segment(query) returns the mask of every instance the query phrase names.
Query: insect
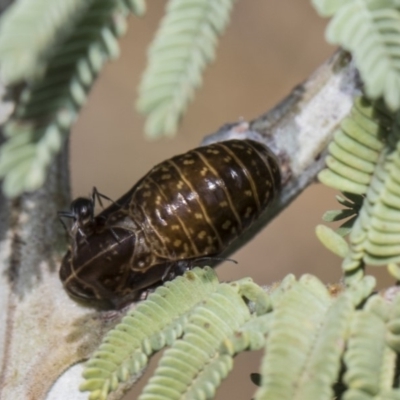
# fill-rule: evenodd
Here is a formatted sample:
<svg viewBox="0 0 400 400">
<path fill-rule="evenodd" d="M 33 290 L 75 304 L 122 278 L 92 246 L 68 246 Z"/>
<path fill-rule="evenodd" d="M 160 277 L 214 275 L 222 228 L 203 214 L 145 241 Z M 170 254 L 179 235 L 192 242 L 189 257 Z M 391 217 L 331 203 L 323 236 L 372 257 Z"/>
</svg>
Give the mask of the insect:
<svg viewBox="0 0 400 400">
<path fill-rule="evenodd" d="M 66 290 L 74 297 L 89 300 L 107 301 L 117 308 L 129 301 L 138 297 L 143 290 L 163 280 L 167 272 L 174 275 L 206 258 L 216 257 L 261 214 L 279 189 L 281 180 L 278 162 L 273 153 L 260 143 L 250 140 L 230 140 L 197 148 L 162 162 L 149 171 L 140 181 L 123 196 L 96 216 L 86 212 L 88 203 L 72 203 L 72 216 L 80 229 L 74 234 L 73 243 L 62 262 L 60 276 Z M 94 194 L 91 199 L 86 199 L 94 210 Z"/>
<path fill-rule="evenodd" d="M 86 198 L 80 197 L 72 201 L 69 211 L 59 211 L 58 215 L 62 224 L 67 232 L 68 230 L 62 218 L 69 218 L 73 220 L 73 225 L 70 230 L 71 235 L 78 233 L 83 236 L 82 226 L 89 220 L 93 222 L 94 218 L 94 214 L 96 199 L 100 204 L 102 206 L 101 198 L 104 198 L 110 201 L 113 201 L 106 196 L 98 192 L 96 187 L 93 187 L 91 198 Z"/>
<path fill-rule="evenodd" d="M 86 235 L 83 231 L 83 227 L 87 222 L 94 223 L 94 214 L 96 199 L 101 206 L 103 206 L 101 198 L 114 202 L 110 198 L 99 192 L 96 187 L 93 187 L 91 198 L 80 197 L 72 201 L 69 211 L 59 211 L 58 214 L 60 221 L 67 232 L 69 232 L 73 240 L 72 244 L 75 245 L 79 242 L 75 239 L 78 234 L 86 240 Z M 67 228 L 62 218 L 68 218 L 73 220 L 73 224 L 69 230 Z M 115 232 L 111 230 L 112 234 L 117 241 L 119 240 Z M 96 225 L 99 226 L 100 220 L 98 217 L 97 220 Z M 103 222 L 105 221 L 105 217 L 103 217 Z"/>
</svg>

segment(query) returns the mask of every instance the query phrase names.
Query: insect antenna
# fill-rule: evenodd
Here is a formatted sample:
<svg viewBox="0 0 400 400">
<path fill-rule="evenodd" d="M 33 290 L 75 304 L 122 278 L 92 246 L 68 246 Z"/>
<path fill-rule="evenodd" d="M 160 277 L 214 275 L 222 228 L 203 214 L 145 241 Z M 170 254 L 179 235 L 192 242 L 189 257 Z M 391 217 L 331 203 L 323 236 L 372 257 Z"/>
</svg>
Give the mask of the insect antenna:
<svg viewBox="0 0 400 400">
<path fill-rule="evenodd" d="M 63 219 L 61 218 L 72 218 L 72 213 L 69 211 L 58 211 L 57 213 L 60 221 L 63 227 L 67 233 L 70 233 L 69 230 L 66 225 Z"/>
</svg>

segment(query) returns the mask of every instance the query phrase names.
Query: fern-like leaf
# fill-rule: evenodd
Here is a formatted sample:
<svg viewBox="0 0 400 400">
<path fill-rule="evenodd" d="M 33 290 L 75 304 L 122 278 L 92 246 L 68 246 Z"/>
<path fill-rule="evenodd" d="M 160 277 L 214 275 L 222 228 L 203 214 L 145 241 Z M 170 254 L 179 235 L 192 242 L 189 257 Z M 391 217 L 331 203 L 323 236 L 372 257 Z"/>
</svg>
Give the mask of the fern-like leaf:
<svg viewBox="0 0 400 400">
<path fill-rule="evenodd" d="M 200 301 L 206 298 L 217 289 L 218 281 L 215 273 L 211 268 L 205 267 L 204 269 L 196 268 L 190 271 L 159 288 L 134 310 L 130 313 L 112 330 L 106 335 L 101 345 L 88 362 L 83 374 L 85 381 L 81 386 L 81 390 L 90 391 L 90 400 L 106 399 L 109 393 L 117 388 L 120 382 L 124 382 L 130 377 L 140 372 L 147 363 L 149 355 L 167 345 L 171 345 L 182 333 L 182 329 L 187 313 Z"/>
<path fill-rule="evenodd" d="M 14 2 L 1 19 L 0 28 L 0 51 L 1 73 L 6 84 L 13 84 L 23 81 L 29 81 L 38 77 L 44 72 L 49 58 L 57 45 L 70 33 L 78 19 L 94 1 L 90 0 L 85 1 L 75 0 L 37 0 L 33 2 L 29 0 L 22 0 Z"/>
<path fill-rule="evenodd" d="M 263 361 L 262 370 L 262 384 L 256 394 L 256 399 L 311 399 L 332 399 L 332 385 L 337 378 L 340 362 L 340 358 L 344 349 L 346 333 L 355 304 L 353 297 L 347 293 L 341 295 L 335 301 L 324 286 L 317 279 L 310 276 L 304 276 L 297 282 L 293 278 L 285 279 L 282 283 L 282 289 L 273 297 L 273 320 L 271 324 L 266 346 L 266 354 Z"/>
<path fill-rule="evenodd" d="M 134 377 L 146 365 L 149 355 L 167 345 L 171 346 L 164 353 L 154 374 L 140 396 L 139 400 L 169 399 L 192 400 L 213 398 L 216 390 L 233 366 L 233 356 L 242 351 L 259 349 L 266 346 L 266 356 L 263 362 L 261 385 L 256 398 L 303 399 L 332 399 L 332 384 L 340 378 L 341 358 L 346 351 L 351 321 L 356 314 L 368 313 L 382 322 L 374 340 L 379 341 L 376 347 L 389 349 L 392 353 L 400 347 L 399 296 L 392 306 L 377 295 L 367 302 L 366 308 L 360 311 L 354 311 L 362 307 L 376 285 L 373 277 L 365 277 L 354 285 L 350 285 L 339 292 L 329 290 L 315 277 L 306 274 L 298 282 L 291 274 L 268 295 L 248 277 L 236 282 L 219 284 L 213 269 L 195 269 L 159 288 L 106 335 L 99 349 L 88 362 L 84 374 L 86 380 L 81 389 L 91 391 L 89 399 L 107 399 L 109 393 L 126 380 L 132 381 Z M 347 378 L 352 391 L 354 387 L 353 377 L 361 372 L 363 382 L 368 380 L 370 370 L 379 371 L 380 394 L 396 399 L 399 390 L 388 390 L 388 382 L 393 379 L 393 357 L 370 358 L 369 362 L 375 365 L 363 369 L 363 361 L 353 363 L 353 352 L 349 357 Z M 350 339 L 363 333 L 357 331 Z M 386 378 L 385 367 L 390 369 Z M 369 326 L 371 332 L 375 326 Z M 383 322 L 384 334 L 381 328 Z"/>
<path fill-rule="evenodd" d="M 346 257 L 349 251 L 349 246 L 345 239 L 340 235 L 336 232 L 330 228 L 324 225 L 318 225 L 316 228 L 316 234 L 321 243 L 329 250 L 335 254 L 342 258 Z"/>
<path fill-rule="evenodd" d="M 337 201 L 346 208 L 339 210 L 333 210 L 326 212 L 323 216 L 323 221 L 329 222 L 340 221 L 347 218 L 354 219 L 354 217 L 357 217 L 362 206 L 365 196 L 361 195 L 344 192 L 344 197 L 340 196 L 336 196 Z M 345 236 L 350 232 L 347 229 L 349 224 L 344 223 L 338 230 L 338 232 L 341 236 Z"/>
<path fill-rule="evenodd" d="M 389 136 L 387 145 L 381 153 L 359 215 L 350 234 L 350 252 L 344 261 L 343 267 L 347 272 L 360 267 L 364 263 L 372 265 L 385 265 L 400 261 L 400 179 L 400 124 L 397 120 Z"/>
<path fill-rule="evenodd" d="M 332 11 L 337 11 L 327 29 L 326 35 L 328 40 L 332 43 L 338 44 L 352 52 L 364 83 L 367 95 L 374 100 L 382 95 L 390 109 L 397 111 L 400 107 L 400 60 L 398 56 L 400 51 L 400 11 L 391 0 L 380 0 L 376 1 L 364 0 L 353 0 L 345 2 L 338 10 L 335 6 Z M 327 8 L 330 12 L 333 8 Z M 326 3 L 332 4 L 332 1 Z"/>
<path fill-rule="evenodd" d="M 4 178 L 3 191 L 11 198 L 25 191 L 32 191 L 39 188 L 45 180 L 48 165 L 60 149 L 72 124 L 76 119 L 80 108 L 85 104 L 88 93 L 105 62 L 118 56 L 119 49 L 117 38 L 125 32 L 128 7 L 133 10 L 135 1 L 113 0 L 99 0 L 92 3 L 80 13 L 80 17 L 76 20 L 70 35 L 57 45 L 46 65 L 44 76 L 26 87 L 21 94 L 18 105 L 12 118 L 6 125 L 4 130 L 7 140 L 0 150 L 0 177 Z M 13 33 L 16 37 L 19 33 L 17 26 Z"/>
<path fill-rule="evenodd" d="M 388 318 L 387 324 L 386 324 L 388 331 L 386 335 L 386 339 L 388 344 L 392 349 L 398 353 L 400 352 L 400 296 L 398 293 L 394 299 Z"/>
<path fill-rule="evenodd" d="M 273 317 L 273 313 L 268 313 L 251 319 L 243 325 L 240 329 L 236 331 L 229 337 L 224 340 L 221 346 L 220 351 L 221 354 L 228 354 L 232 356 L 246 350 L 259 350 L 265 346 L 266 337 L 270 330 Z"/>
<path fill-rule="evenodd" d="M 342 258 L 346 257 L 349 251 L 349 245 L 343 237 L 347 236 L 351 231 L 355 222 L 356 221 L 364 200 L 364 196 L 344 192 L 345 198 L 336 195 L 338 202 L 346 207 L 345 209 L 327 211 L 323 216 L 323 221 L 330 222 L 339 221 L 348 218 L 336 231 L 324 225 L 318 225 L 316 228 L 316 235 L 325 247 Z"/>
<path fill-rule="evenodd" d="M 222 33 L 229 19 L 234 0 L 169 0 L 165 16 L 162 21 L 153 43 L 149 51 L 148 65 L 139 88 L 139 98 L 136 106 L 140 112 L 147 114 L 146 131 L 150 137 L 156 137 L 163 134 L 170 135 L 175 133 L 180 118 L 194 94 L 194 89 L 201 84 L 203 68 L 214 59 L 218 35 Z"/>
<path fill-rule="evenodd" d="M 196 400 L 213 397 L 216 389 L 232 368 L 234 355 L 241 351 L 259 349 L 265 345 L 265 339 L 271 324 L 271 302 L 267 294 L 249 278 L 230 283 L 219 284 L 214 271 L 208 267 L 204 269 L 196 268 L 159 288 L 107 334 L 99 348 L 88 362 L 83 374 L 86 380 L 80 388 L 91 392 L 89 398 L 93 400 L 100 399 L 105 400 L 110 392 L 117 389 L 121 382 L 132 381 L 147 363 L 149 356 L 166 345 L 170 346 L 161 359 L 158 367 L 140 397 L 141 400 L 159 398 Z"/>
<path fill-rule="evenodd" d="M 365 194 L 368 188 L 373 173 L 381 151 L 384 147 L 384 141 L 394 122 L 394 116 L 378 103 L 372 104 L 365 98 L 358 98 L 355 102 L 350 115 L 342 121 L 340 129 L 335 133 L 333 141 L 329 146 L 329 155 L 326 160 L 328 168 L 320 172 L 318 176 L 319 180 L 326 185 L 348 193 L 359 194 Z"/>
<path fill-rule="evenodd" d="M 328 185 L 348 192 L 346 196 L 353 196 L 353 200 L 342 199 L 341 203 L 350 209 L 342 211 L 331 212 L 326 216 L 332 221 L 344 216 L 353 216 L 338 231 L 342 234 L 349 234 L 350 245 L 346 251 L 346 243 L 331 230 L 325 227 L 318 227 L 318 233 L 321 240 L 327 247 L 344 258 L 343 267 L 348 277 L 362 276 L 360 272 L 364 265 L 390 265 L 389 271 L 397 277 L 400 273 L 393 264 L 400 260 L 400 113 L 389 113 L 379 101 L 371 105 L 364 99 L 358 99 L 355 104 L 349 117 L 345 119 L 329 147 L 330 154 L 327 159 L 328 168 L 319 174 L 320 181 Z"/>
<path fill-rule="evenodd" d="M 138 400 L 148 400 L 158 398 L 198 400 L 212 398 L 222 379 L 228 374 L 233 364 L 230 355 L 219 355 L 218 351 L 223 341 L 230 336 L 247 321 L 252 318 L 248 307 L 237 289 L 237 285 L 220 284 L 217 291 L 213 293 L 196 308 L 189 317 L 188 323 L 184 328 L 184 335 L 182 339 L 176 341 L 170 349 L 166 350 L 155 372 Z"/>
<path fill-rule="evenodd" d="M 368 302 L 364 309 L 357 311 L 353 319 L 352 323 L 350 336 L 348 344 L 348 349 L 344 357 L 347 370 L 344 376 L 344 381 L 348 388 L 343 397 L 344 400 L 381 398 L 382 399 L 398 399 L 400 394 L 399 389 L 392 389 L 396 362 L 396 352 L 387 345 L 385 338 L 387 329 L 386 324 L 389 313 L 389 305 L 384 303 L 384 300 L 378 296 L 373 296 Z"/>
</svg>

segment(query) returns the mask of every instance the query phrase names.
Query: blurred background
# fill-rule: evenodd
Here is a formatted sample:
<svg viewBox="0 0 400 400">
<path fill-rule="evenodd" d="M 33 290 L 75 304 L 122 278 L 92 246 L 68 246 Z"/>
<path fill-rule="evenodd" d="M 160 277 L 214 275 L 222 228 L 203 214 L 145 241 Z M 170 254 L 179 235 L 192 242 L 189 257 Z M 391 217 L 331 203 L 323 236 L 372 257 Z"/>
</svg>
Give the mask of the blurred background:
<svg viewBox="0 0 400 400">
<path fill-rule="evenodd" d="M 307 0 L 266 0 L 237 1 L 231 23 L 220 41 L 216 61 L 206 70 L 203 87 L 198 91 L 195 100 L 189 107 L 176 137 L 151 142 L 145 139 L 143 131 L 144 119 L 133 110 L 137 86 L 146 62 L 146 50 L 152 39 L 164 10 L 165 0 L 148 1 L 148 12 L 143 19 L 131 18 L 128 33 L 121 41 L 121 57 L 106 67 L 92 91 L 87 105 L 73 131 L 71 141 L 71 176 L 73 197 L 89 195 L 94 185 L 107 196 L 116 199 L 134 185 L 136 181 L 158 163 L 165 159 L 198 146 L 204 136 L 216 131 L 223 124 L 236 121 L 240 118 L 253 119 L 269 109 L 290 92 L 293 87 L 304 80 L 335 51 L 324 41 L 324 31 L 327 21 L 319 18 Z M 251 276 L 257 283 L 267 285 L 280 280 L 290 272 L 298 277 L 305 273 L 312 273 L 328 284 L 340 280 L 340 260 L 325 249 L 316 239 L 314 230 L 325 210 L 337 208 L 334 191 L 316 184 L 307 189 L 296 201 L 272 222 L 258 237 L 235 254 L 233 258 L 238 261 L 237 265 L 227 262 L 217 268 L 220 280 L 231 280 Z M 246 353 L 237 358 L 233 372 L 218 391 L 217 400 L 232 399 L 250 400 L 255 388 L 249 377 L 249 373 L 258 371 L 261 353 Z M 378 286 L 388 285 L 391 280 L 383 270 Z M 136 399 L 140 385 L 127 395 L 126 399 Z M 150 376 L 147 372 L 141 383 Z"/>
</svg>

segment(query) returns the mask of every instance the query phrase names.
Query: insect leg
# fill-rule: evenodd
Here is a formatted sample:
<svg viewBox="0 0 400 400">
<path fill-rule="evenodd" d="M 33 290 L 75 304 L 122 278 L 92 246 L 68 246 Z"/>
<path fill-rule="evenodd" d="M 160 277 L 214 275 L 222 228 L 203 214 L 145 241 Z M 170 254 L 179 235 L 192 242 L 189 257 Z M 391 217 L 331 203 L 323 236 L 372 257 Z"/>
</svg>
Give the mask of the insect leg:
<svg viewBox="0 0 400 400">
<path fill-rule="evenodd" d="M 178 260 L 180 261 L 171 262 L 167 264 L 165 271 L 161 279 L 162 281 L 171 280 L 175 278 L 177 276 L 182 275 L 188 270 L 194 267 L 193 263 L 189 260 Z"/>
<path fill-rule="evenodd" d="M 104 209 L 101 199 L 105 199 L 118 206 L 121 206 L 113 200 L 107 196 L 99 192 L 96 187 L 93 187 L 92 194 L 92 199 L 94 203 L 95 199 L 97 199 L 102 208 L 103 206 Z"/>
<path fill-rule="evenodd" d="M 167 265 L 164 273 L 161 280 L 163 281 L 175 279 L 174 278 L 179 275 L 183 275 L 187 271 L 197 266 L 203 267 L 205 261 L 215 261 L 219 262 L 226 261 L 232 262 L 238 264 L 236 260 L 225 258 L 209 256 L 199 257 L 197 258 L 180 260 L 175 262 L 171 262 Z"/>
<path fill-rule="evenodd" d="M 87 236 L 82 230 L 80 226 L 78 226 L 77 230 L 78 232 L 82 237 L 86 244 L 88 244 Z"/>
<path fill-rule="evenodd" d="M 175 269 L 172 267 L 174 267 L 174 263 L 172 262 L 167 265 L 163 274 L 161 278 L 161 281 L 164 282 L 174 279 L 177 275 L 181 275 L 180 273 L 176 273 Z"/>
</svg>

